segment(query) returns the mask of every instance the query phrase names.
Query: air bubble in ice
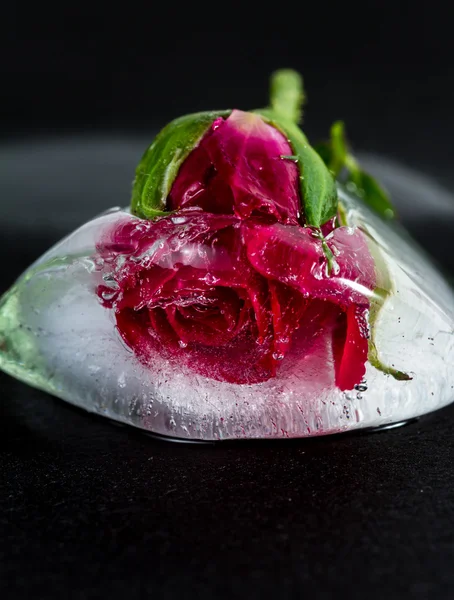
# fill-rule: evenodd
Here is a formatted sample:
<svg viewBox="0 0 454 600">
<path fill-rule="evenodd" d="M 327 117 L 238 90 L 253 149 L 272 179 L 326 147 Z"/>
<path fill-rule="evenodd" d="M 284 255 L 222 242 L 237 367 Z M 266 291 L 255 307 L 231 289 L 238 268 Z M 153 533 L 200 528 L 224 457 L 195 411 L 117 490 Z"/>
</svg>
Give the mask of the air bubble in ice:
<svg viewBox="0 0 454 600">
<path fill-rule="evenodd" d="M 110 292 L 106 291 L 103 291 L 101 294 L 103 300 L 108 301 L 112 300 L 115 296 L 116 295 L 116 291 L 114 290 Z"/>
<path fill-rule="evenodd" d="M 364 392 L 368 389 L 366 384 L 364 383 L 366 382 L 361 382 L 361 383 L 354 386 L 354 389 L 359 392 Z"/>
</svg>

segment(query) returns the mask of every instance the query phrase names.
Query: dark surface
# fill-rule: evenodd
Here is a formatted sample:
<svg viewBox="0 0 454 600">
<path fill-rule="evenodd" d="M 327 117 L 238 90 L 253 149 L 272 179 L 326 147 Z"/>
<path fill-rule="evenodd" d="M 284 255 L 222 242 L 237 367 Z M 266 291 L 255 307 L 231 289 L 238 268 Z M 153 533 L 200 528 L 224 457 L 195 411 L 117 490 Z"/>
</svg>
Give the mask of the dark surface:
<svg viewBox="0 0 454 600">
<path fill-rule="evenodd" d="M 454 493 L 454 409 L 446 409 L 429 419 L 400 429 L 373 434 L 290 442 L 188 445 L 157 441 L 137 432 L 93 418 L 2 376 L 1 463 L 2 586 L 7 597 L 74 598 L 138 597 L 141 591 L 158 598 L 263 598 L 268 591 L 279 597 L 331 597 L 406 598 L 452 598 L 454 551 L 452 541 Z"/>
<path fill-rule="evenodd" d="M 302 441 L 186 444 L 156 440 L 140 432 L 89 415 L 0 373 L 0 593 L 3 598 L 136 598 L 146 593 L 155 598 L 263 598 L 268 592 L 279 598 L 296 597 L 425 598 L 452 598 L 454 547 L 454 410 L 453 406 L 400 429 Z M 5 199 L 0 244 L 0 293 L 34 259 L 53 242 L 97 211 L 127 199 L 131 170 L 143 147 L 143 140 L 111 138 L 107 146 L 105 140 L 70 139 L 57 143 L 4 146 L 0 185 L 0 198 Z M 429 179 L 369 156 L 368 161 L 391 186 L 405 222 L 446 267 L 453 269 L 452 256 L 446 249 L 454 228 L 452 196 Z M 28 177 L 20 177 L 24 164 L 34 165 Z M 71 172 L 73 185 L 66 187 L 66 173 Z M 65 201 L 61 214 L 58 208 L 63 197 Z M 444 181 L 451 177 L 447 166 Z"/>
</svg>

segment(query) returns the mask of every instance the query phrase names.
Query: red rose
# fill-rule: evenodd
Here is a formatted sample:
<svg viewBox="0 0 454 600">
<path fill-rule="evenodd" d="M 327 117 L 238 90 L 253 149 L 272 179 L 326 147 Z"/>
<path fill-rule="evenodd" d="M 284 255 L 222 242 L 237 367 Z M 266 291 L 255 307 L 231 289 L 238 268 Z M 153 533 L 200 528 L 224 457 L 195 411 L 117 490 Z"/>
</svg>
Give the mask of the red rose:
<svg viewBox="0 0 454 600">
<path fill-rule="evenodd" d="M 264 122 L 260 116 L 255 114 L 234 110 L 226 120 L 217 118 L 198 146 L 194 148 L 182 165 L 174 182 L 167 202 L 169 211 L 191 207 L 198 207 L 211 213 L 235 214 L 243 219 L 255 214 L 267 214 L 284 223 L 297 224 L 300 216 L 300 204 L 298 184 L 299 177 L 296 163 L 287 157 L 293 153 L 287 140 L 277 129 Z"/>
<path fill-rule="evenodd" d="M 292 360 L 292 346 L 297 337 L 298 357 L 309 353 L 317 336 L 326 336 L 331 349 L 335 383 L 341 389 L 350 389 L 363 378 L 367 358 L 369 333 L 367 324 L 368 298 L 375 285 L 375 269 L 364 236 L 359 230 L 342 227 L 335 229 L 324 240 L 336 259 L 330 273 L 321 239 L 312 229 L 294 225 L 286 225 L 261 217 L 240 218 L 234 215 L 221 215 L 187 209 L 153 221 L 146 221 L 132 217 L 109 233 L 97 248 L 111 269 L 108 278 L 115 284 L 99 286 L 98 293 L 105 306 L 115 310 L 117 326 L 124 340 L 145 364 L 155 351 L 179 359 L 201 374 L 218 380 L 244 384 L 258 383 L 274 376 L 286 360 Z"/>
</svg>

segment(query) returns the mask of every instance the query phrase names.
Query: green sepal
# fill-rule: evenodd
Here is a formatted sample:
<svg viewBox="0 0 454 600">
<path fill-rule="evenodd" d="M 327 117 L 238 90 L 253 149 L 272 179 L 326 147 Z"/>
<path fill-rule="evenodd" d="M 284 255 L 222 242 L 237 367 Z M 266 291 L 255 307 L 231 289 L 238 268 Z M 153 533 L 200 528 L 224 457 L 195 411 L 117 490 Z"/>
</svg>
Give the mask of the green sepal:
<svg viewBox="0 0 454 600">
<path fill-rule="evenodd" d="M 399 381 L 407 381 L 413 378 L 406 373 L 386 364 L 381 360 L 376 341 L 376 325 L 380 312 L 388 298 L 393 294 L 393 284 L 386 263 L 378 246 L 372 240 L 366 227 L 363 231 L 368 241 L 368 247 L 374 261 L 377 280 L 373 295 L 370 300 L 369 316 L 368 320 L 370 333 L 368 348 L 368 359 L 371 365 L 385 374 L 390 376 Z"/>
<path fill-rule="evenodd" d="M 373 210 L 385 219 L 391 219 L 396 216 L 396 212 L 391 202 L 388 194 L 375 178 L 362 169 L 355 157 L 350 152 L 346 138 L 345 127 L 343 121 L 337 121 L 331 127 L 329 140 L 315 145 L 315 149 L 335 178 L 347 184 L 348 189 L 354 192 Z"/>
<path fill-rule="evenodd" d="M 166 210 L 166 202 L 172 186 L 181 165 L 190 153 L 200 142 L 217 117 L 228 117 L 231 110 L 195 113 L 183 116 L 172 121 L 159 133 L 146 151 L 137 167 L 133 187 L 131 205 L 131 212 L 137 216 L 145 219 L 149 219 L 168 214 Z"/>
<path fill-rule="evenodd" d="M 375 342 L 369 339 L 368 360 L 373 367 L 387 375 L 392 376 L 395 380 L 400 381 L 407 381 L 412 380 L 412 377 L 406 373 L 398 370 L 393 367 L 388 366 L 381 362 Z"/>
<path fill-rule="evenodd" d="M 292 149 L 293 155 L 291 160 L 297 159 L 302 206 L 305 225 L 319 227 L 335 216 L 337 212 L 338 199 L 335 181 L 320 156 L 309 143 L 301 129 L 294 123 L 282 117 L 272 109 L 265 108 L 252 111 L 258 114 L 268 123 L 285 135 Z"/>
<path fill-rule="evenodd" d="M 378 315 L 386 300 L 391 294 L 391 289 L 376 287 L 374 291 L 374 298 L 371 300 L 369 314 L 369 322 L 370 334 L 368 352 L 368 359 L 371 365 L 383 373 L 391 376 L 398 381 L 407 381 L 412 379 L 412 377 L 406 373 L 383 363 L 380 358 L 379 353 L 375 339 L 376 322 L 378 319 Z"/>
</svg>

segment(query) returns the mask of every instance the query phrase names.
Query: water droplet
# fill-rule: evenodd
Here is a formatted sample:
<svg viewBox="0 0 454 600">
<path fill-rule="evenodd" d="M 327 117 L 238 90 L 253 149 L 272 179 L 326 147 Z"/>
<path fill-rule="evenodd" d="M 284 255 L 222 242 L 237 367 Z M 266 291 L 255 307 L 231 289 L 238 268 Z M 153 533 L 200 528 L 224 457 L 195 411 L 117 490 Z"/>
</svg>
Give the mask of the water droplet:
<svg viewBox="0 0 454 600">
<path fill-rule="evenodd" d="M 354 389 L 359 392 L 364 392 L 368 389 L 366 384 L 364 383 L 366 382 L 361 382 L 361 383 L 354 386 Z"/>
<path fill-rule="evenodd" d="M 284 356 L 284 354 L 276 352 L 275 351 L 272 355 L 273 359 L 276 360 L 283 360 Z"/>
<path fill-rule="evenodd" d="M 188 344 L 182 340 L 179 340 L 178 343 L 181 348 L 186 348 Z"/>
<path fill-rule="evenodd" d="M 179 217 L 174 217 L 172 218 L 172 222 L 175 224 L 182 224 L 186 222 L 186 217 L 177 216 Z"/>
</svg>

